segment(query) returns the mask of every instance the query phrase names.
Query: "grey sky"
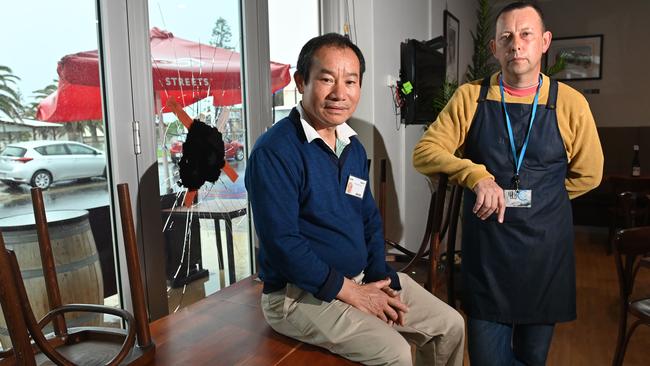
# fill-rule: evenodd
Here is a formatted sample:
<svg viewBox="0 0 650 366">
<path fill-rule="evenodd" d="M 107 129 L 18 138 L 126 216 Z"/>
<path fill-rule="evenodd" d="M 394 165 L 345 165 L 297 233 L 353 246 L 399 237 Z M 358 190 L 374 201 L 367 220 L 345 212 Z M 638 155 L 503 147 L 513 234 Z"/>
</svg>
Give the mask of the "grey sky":
<svg viewBox="0 0 650 366">
<path fill-rule="evenodd" d="M 17 83 L 26 103 L 30 102 L 33 91 L 44 87 L 58 77 L 56 71 L 57 63 L 64 55 L 97 49 L 97 30 L 95 0 L 23 0 L 4 3 L 2 20 L 0 24 L 0 64 L 11 67 L 14 74 L 22 79 Z M 233 35 L 232 44 L 239 50 L 240 39 L 239 9 L 237 0 L 149 0 L 150 27 L 156 26 L 172 32 L 175 36 L 208 44 L 215 21 L 221 16 L 226 19 L 232 30 Z M 271 60 L 294 65 L 303 42 L 318 34 L 317 0 L 269 0 Z"/>
</svg>

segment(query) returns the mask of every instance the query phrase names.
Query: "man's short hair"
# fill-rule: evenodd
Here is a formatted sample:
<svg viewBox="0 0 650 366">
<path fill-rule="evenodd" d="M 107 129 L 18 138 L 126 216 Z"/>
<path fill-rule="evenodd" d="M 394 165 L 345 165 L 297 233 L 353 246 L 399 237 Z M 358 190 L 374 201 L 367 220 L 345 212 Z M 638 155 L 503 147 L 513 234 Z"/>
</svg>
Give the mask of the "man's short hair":
<svg viewBox="0 0 650 366">
<path fill-rule="evenodd" d="M 543 13 L 541 9 L 535 2 L 531 1 L 517 1 L 507 5 L 500 10 L 495 17 L 495 21 L 498 21 L 499 17 L 503 14 L 515 10 L 519 9 L 523 9 L 529 7 L 535 10 L 538 14 L 540 18 L 542 25 L 542 31 L 546 31 L 546 27 Z"/>
<path fill-rule="evenodd" d="M 360 71 L 359 80 L 361 84 L 363 74 L 365 71 L 365 60 L 361 51 L 348 37 L 335 33 L 328 33 L 323 35 L 315 37 L 309 40 L 301 49 L 297 63 L 296 73 L 302 76 L 306 85 L 309 82 L 310 70 L 313 63 L 314 54 L 321 48 L 326 47 L 348 48 L 352 50 L 358 58 L 360 66 Z"/>
</svg>

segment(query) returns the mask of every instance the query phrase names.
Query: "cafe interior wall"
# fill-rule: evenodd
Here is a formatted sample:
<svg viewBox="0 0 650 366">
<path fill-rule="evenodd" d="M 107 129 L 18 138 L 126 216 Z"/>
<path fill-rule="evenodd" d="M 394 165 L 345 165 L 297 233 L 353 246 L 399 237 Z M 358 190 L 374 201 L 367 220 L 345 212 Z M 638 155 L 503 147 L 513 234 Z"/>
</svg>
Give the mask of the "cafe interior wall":
<svg viewBox="0 0 650 366">
<path fill-rule="evenodd" d="M 385 225 L 387 238 L 403 243 L 409 249 L 416 250 L 424 232 L 430 194 L 427 178 L 415 171 L 412 164 L 412 150 L 424 132 L 423 125 L 401 126 L 394 110 L 391 91 L 387 85 L 388 76 L 399 76 L 400 52 L 400 43 L 407 39 L 427 40 L 443 34 L 443 12 L 446 8 L 460 20 L 460 59 L 459 73 L 462 78 L 471 59 L 473 44 L 469 31 L 475 29 L 477 0 L 457 0 L 453 1 L 429 0 L 394 1 L 390 0 L 352 0 L 346 8 L 344 1 L 324 1 L 324 16 L 340 16 L 339 21 L 323 20 L 324 31 L 342 31 L 348 8 L 351 38 L 359 45 L 366 59 L 366 72 L 363 79 L 361 101 L 350 124 L 358 132 L 372 162 L 371 169 L 372 192 L 379 199 L 380 160 L 387 158 L 386 210 Z"/>
<path fill-rule="evenodd" d="M 650 77 L 648 62 L 650 58 L 650 49 L 647 45 L 650 38 L 650 27 L 647 22 L 650 11 L 650 0 L 629 0 L 617 2 L 606 0 L 548 0 L 540 4 L 544 13 L 548 28 L 555 37 L 566 37 L 603 34 L 602 78 L 598 80 L 567 81 L 569 85 L 583 93 L 588 101 L 598 127 L 605 156 L 605 174 L 629 174 L 632 156 L 632 144 L 640 145 L 642 174 L 650 174 L 650 109 L 648 109 Z M 598 89 L 598 94 L 583 92 Z"/>
<path fill-rule="evenodd" d="M 379 192 L 379 161 L 387 158 L 388 168 L 386 192 L 386 237 L 404 244 L 410 249 L 417 249 L 424 231 L 430 193 L 426 179 L 412 168 L 412 150 L 424 131 L 420 125 L 406 126 L 398 124 L 399 117 L 394 115 L 390 91 L 386 84 L 387 75 L 397 76 L 399 68 L 399 43 L 408 38 L 424 40 L 441 35 L 443 30 L 443 12 L 446 8 L 460 20 L 460 79 L 471 61 L 473 46 L 469 30 L 474 30 L 476 22 L 476 0 L 449 1 L 435 0 L 401 1 L 379 0 L 354 0 L 350 15 L 352 36 L 366 56 L 367 67 L 360 104 L 351 123 L 358 132 L 373 162 L 371 168 L 373 193 L 377 196 Z M 647 17 L 650 12 L 650 0 L 628 0 L 616 3 L 606 0 L 543 0 L 538 3 L 544 12 L 547 25 L 555 37 L 603 34 L 603 70 L 601 80 L 568 81 L 569 85 L 582 92 L 589 89 L 599 89 L 599 94 L 585 93 L 596 120 L 606 156 L 605 172 L 617 172 L 616 167 L 629 165 L 632 144 L 641 144 L 641 160 L 650 162 L 650 114 L 646 107 L 649 93 L 650 75 L 646 62 L 650 57 L 650 48 L 645 46 L 650 36 Z M 494 1 L 496 11 L 511 1 Z M 341 15 L 340 25 L 345 24 L 345 16 Z M 341 0 L 341 14 L 345 8 Z"/>
</svg>

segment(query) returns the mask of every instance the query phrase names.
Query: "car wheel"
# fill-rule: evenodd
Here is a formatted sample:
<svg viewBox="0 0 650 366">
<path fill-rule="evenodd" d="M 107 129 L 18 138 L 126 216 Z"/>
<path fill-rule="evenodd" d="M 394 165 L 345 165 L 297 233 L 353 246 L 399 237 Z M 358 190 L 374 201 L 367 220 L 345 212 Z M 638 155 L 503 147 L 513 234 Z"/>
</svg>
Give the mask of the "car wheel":
<svg viewBox="0 0 650 366">
<path fill-rule="evenodd" d="M 239 148 L 236 153 L 235 158 L 238 162 L 239 161 L 243 160 L 245 155 L 244 154 L 244 150 L 243 148 Z"/>
<path fill-rule="evenodd" d="M 51 185 L 52 181 L 52 176 L 48 171 L 44 170 L 39 170 L 33 175 L 31 180 L 31 184 L 33 187 L 37 187 L 42 189 L 46 189 L 47 188 Z"/>
</svg>

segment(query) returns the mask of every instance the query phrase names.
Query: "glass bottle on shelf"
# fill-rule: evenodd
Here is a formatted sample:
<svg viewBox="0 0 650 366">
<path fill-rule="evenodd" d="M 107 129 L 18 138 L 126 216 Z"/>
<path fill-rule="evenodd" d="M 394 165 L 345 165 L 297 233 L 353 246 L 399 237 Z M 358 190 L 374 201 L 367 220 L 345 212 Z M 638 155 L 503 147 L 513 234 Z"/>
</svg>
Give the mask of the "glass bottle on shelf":
<svg viewBox="0 0 650 366">
<path fill-rule="evenodd" d="M 633 149 L 634 153 L 632 163 L 632 175 L 633 177 L 637 177 L 641 175 L 641 170 L 639 154 L 639 145 L 633 145 Z"/>
</svg>

